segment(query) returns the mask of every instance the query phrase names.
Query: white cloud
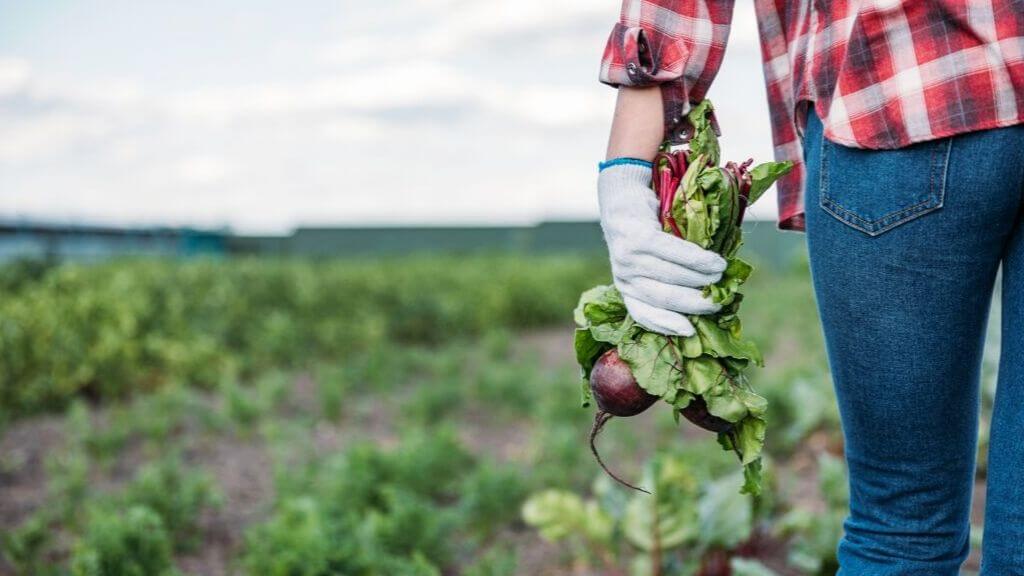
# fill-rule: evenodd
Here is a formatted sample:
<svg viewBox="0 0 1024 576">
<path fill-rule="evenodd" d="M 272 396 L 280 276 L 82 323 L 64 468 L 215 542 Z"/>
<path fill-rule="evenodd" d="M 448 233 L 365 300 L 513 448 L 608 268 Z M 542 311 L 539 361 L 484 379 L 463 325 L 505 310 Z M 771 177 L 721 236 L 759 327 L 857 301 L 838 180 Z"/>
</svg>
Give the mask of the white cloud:
<svg viewBox="0 0 1024 576">
<path fill-rule="evenodd" d="M 18 117 L 7 115 L 0 119 L 0 161 L 9 163 L 28 162 L 47 157 L 56 157 L 66 154 L 76 147 L 88 145 L 101 139 L 110 132 L 111 126 L 104 119 L 69 111 L 53 111 L 38 116 Z"/>
<path fill-rule="evenodd" d="M 610 9 L 608 5 L 590 0 L 561 0 L 557 3 L 546 0 L 520 0 L 513 2 L 502 2 L 497 5 L 477 2 L 446 15 L 435 33 L 440 34 L 444 31 L 465 41 L 507 37 L 511 34 L 524 32 L 535 33 L 548 31 L 571 25 L 575 25 L 593 16 L 606 21 L 604 26 L 610 29 L 617 12 L 614 8 Z"/>
<path fill-rule="evenodd" d="M 476 91 L 484 106 L 495 113 L 514 115 L 518 118 L 537 125 L 557 127 L 599 122 L 610 118 L 614 97 L 614 91 L 572 86 L 554 86 L 539 84 L 531 86 L 506 87 L 493 85 L 483 90 Z"/>
<path fill-rule="evenodd" d="M 453 67 L 438 62 L 413 60 L 401 65 L 391 65 L 365 71 L 359 74 L 338 74 L 290 83 L 264 83 L 197 89 L 157 98 L 158 104 L 170 113 L 184 118 L 213 119 L 230 119 L 336 110 L 357 111 L 373 111 L 408 106 L 423 106 L 441 104 L 457 104 L 466 102 L 473 93 L 470 79 Z"/>
<path fill-rule="evenodd" d="M 591 19 L 599 23 L 602 34 L 608 34 L 617 12 L 615 8 L 590 0 L 519 0 L 512 2 L 473 2 L 418 0 L 413 3 L 425 9 L 422 25 L 413 30 L 402 29 L 353 34 L 325 47 L 320 54 L 325 62 L 344 67 L 363 67 L 377 63 L 420 58 L 439 59 L 454 58 L 487 44 L 494 45 L 503 50 L 509 48 L 508 39 L 516 35 L 527 34 L 543 38 L 546 43 L 566 38 L 564 29 L 574 27 Z M 576 44 L 575 49 L 598 53 L 601 47 Z"/>
<path fill-rule="evenodd" d="M 196 155 L 183 159 L 178 166 L 178 174 L 182 181 L 188 184 L 207 185 L 215 184 L 223 181 L 230 171 L 229 167 L 224 159 L 213 156 Z"/>
<path fill-rule="evenodd" d="M 11 58 L 0 58 L 0 97 L 8 96 L 24 88 L 27 84 L 31 71 L 31 67 L 28 62 L 21 59 Z"/>
</svg>

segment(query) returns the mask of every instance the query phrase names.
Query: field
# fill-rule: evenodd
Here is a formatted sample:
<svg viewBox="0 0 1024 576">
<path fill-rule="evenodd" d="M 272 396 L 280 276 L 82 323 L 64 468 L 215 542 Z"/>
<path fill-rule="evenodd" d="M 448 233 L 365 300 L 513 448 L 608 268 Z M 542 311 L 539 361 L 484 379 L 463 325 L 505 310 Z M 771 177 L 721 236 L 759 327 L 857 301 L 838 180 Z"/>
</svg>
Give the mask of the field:
<svg viewBox="0 0 1024 576">
<path fill-rule="evenodd" d="M 767 367 L 754 372 L 754 386 L 770 400 L 766 491 L 756 500 L 739 495 L 738 465 L 708 434 L 675 421 L 661 404 L 636 419 L 613 419 L 599 442 L 605 459 L 621 474 L 656 490 L 654 496 L 630 493 L 600 475 L 585 442 L 594 412 L 579 407 L 579 375 L 573 359 L 571 312 L 580 291 L 609 278 L 600 256 L 401 256 L 384 260 L 291 261 L 287 260 L 119 261 L 86 266 L 19 263 L 3 269 L 0 287 L 0 574 L 360 576 L 662 575 L 834 575 L 834 551 L 847 498 L 840 432 L 804 258 L 762 264 L 745 290 L 744 328 L 765 352 Z M 991 405 L 996 344 L 985 355 L 986 408 Z"/>
</svg>

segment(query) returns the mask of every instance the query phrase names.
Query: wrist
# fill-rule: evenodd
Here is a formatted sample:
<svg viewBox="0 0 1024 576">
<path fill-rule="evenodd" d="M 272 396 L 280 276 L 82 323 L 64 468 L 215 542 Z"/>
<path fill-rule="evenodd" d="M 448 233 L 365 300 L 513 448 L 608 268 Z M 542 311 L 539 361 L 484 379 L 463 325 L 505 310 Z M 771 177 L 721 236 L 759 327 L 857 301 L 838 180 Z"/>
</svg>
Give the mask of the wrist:
<svg viewBox="0 0 1024 576">
<path fill-rule="evenodd" d="M 661 89 L 657 86 L 641 88 L 620 87 L 610 133 L 606 158 L 630 157 L 651 161 L 656 155 L 663 139 L 665 130 Z"/>
</svg>

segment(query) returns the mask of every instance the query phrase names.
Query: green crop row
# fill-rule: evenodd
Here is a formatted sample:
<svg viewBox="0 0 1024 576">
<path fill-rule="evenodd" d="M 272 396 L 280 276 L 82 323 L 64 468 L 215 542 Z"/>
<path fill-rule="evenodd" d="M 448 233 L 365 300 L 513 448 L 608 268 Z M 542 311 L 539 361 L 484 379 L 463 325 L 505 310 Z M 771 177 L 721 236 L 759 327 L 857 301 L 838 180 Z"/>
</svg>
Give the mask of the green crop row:
<svg viewBox="0 0 1024 576">
<path fill-rule="evenodd" d="M 93 265 L 63 265 L 48 270 L 29 266 L 11 267 L 0 274 L 6 280 L 0 284 L 0 412 L 21 413 L 62 406 L 79 394 L 97 398 L 123 397 L 136 390 L 154 389 L 172 381 L 211 387 L 227 377 L 268 367 L 291 366 L 314 357 L 343 358 L 393 342 L 435 344 L 495 327 L 518 329 L 569 321 L 579 291 L 608 277 L 603 260 L 565 257 L 455 256 L 449 257 L 412 257 L 366 261 L 293 261 L 248 259 L 217 261 L 122 261 Z"/>
</svg>

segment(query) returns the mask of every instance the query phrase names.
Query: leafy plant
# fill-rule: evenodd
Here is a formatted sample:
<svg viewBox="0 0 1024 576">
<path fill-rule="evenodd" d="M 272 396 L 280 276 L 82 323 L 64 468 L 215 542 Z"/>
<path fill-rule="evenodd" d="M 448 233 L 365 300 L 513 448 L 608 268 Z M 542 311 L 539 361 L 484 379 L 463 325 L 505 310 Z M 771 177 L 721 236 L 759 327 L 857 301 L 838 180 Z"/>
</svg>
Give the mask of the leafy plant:
<svg viewBox="0 0 1024 576">
<path fill-rule="evenodd" d="M 221 395 L 225 413 L 230 421 L 234 423 L 243 432 L 251 431 L 255 426 L 272 407 L 270 399 L 263 395 L 257 390 L 243 386 L 233 379 L 228 379 L 221 384 Z"/>
<path fill-rule="evenodd" d="M 463 574 L 466 576 L 515 576 L 517 565 L 517 558 L 514 552 L 500 548 L 494 548 L 487 551 L 483 556 L 467 567 Z"/>
<path fill-rule="evenodd" d="M 798 508 L 791 511 L 781 518 L 776 526 L 776 530 L 781 536 L 793 536 L 789 562 L 809 575 L 822 576 L 835 574 L 839 567 L 835 549 L 843 531 L 843 524 L 847 511 L 849 499 L 845 466 L 842 461 L 826 453 L 819 456 L 818 463 L 819 485 L 826 503 L 826 510 L 822 512 Z"/>
<path fill-rule="evenodd" d="M 437 574 L 454 566 L 454 543 L 469 539 L 452 537 L 453 532 L 466 533 L 476 528 L 485 529 L 498 512 L 479 500 L 484 497 L 479 491 L 494 489 L 492 478 L 479 471 L 476 460 L 463 448 L 452 431 L 442 428 L 427 433 L 410 434 L 392 451 L 367 444 L 357 445 L 325 461 L 310 461 L 311 469 L 298 475 L 308 480 L 286 485 L 293 493 L 283 493 L 271 517 L 248 530 L 242 563 L 250 573 L 314 576 L 333 574 Z"/>
<path fill-rule="evenodd" d="M 69 523 L 75 523 L 77 514 L 89 493 L 89 480 L 90 464 L 86 454 L 82 451 L 72 447 L 57 452 L 47 457 L 46 466 L 48 473 L 47 489 L 49 501 L 58 517 Z"/>
<path fill-rule="evenodd" d="M 45 555 L 52 543 L 52 528 L 48 517 L 43 514 L 35 514 L 15 529 L 0 535 L 0 555 L 7 560 L 17 574 L 37 576 L 56 573 L 56 567 L 47 565 Z"/>
<path fill-rule="evenodd" d="M 332 545 L 323 512 L 312 498 L 296 498 L 283 501 L 269 520 L 251 529 L 246 536 L 247 547 L 242 562 L 247 574 L 273 576 L 317 576 L 329 574 L 333 555 L 339 555 L 339 548 L 347 549 L 349 540 L 344 540 L 337 546 Z"/>
<path fill-rule="evenodd" d="M 342 367 L 331 364 L 321 364 L 317 369 L 315 379 L 317 389 L 318 403 L 320 407 L 322 416 L 329 421 L 336 423 L 341 420 L 346 397 L 352 387 L 352 383 L 349 371 Z"/>
<path fill-rule="evenodd" d="M 585 500 L 579 496 L 565 490 L 546 490 L 529 498 L 522 507 L 522 519 L 528 525 L 535 528 L 544 538 L 553 542 L 568 539 L 576 539 L 588 545 L 596 547 L 611 547 L 611 535 L 614 531 L 614 520 L 602 509 L 596 500 Z"/>
<path fill-rule="evenodd" d="M 129 436 L 128 428 L 125 424 L 127 411 L 120 409 L 113 409 L 109 424 L 105 426 L 99 426 L 94 422 L 87 404 L 82 400 L 77 400 L 68 407 L 65 416 L 65 425 L 71 439 L 76 443 L 81 445 L 91 456 L 100 460 L 104 463 L 109 463 L 126 443 Z"/>
<path fill-rule="evenodd" d="M 393 556 L 413 559 L 419 556 L 435 567 L 450 566 L 452 552 L 450 535 L 455 526 L 456 519 L 452 509 L 440 507 L 424 497 L 396 486 L 388 486 L 383 491 L 383 504 L 380 508 L 370 510 L 365 518 L 364 528 L 372 551 L 383 556 Z"/>
<path fill-rule="evenodd" d="M 466 395 L 463 386 L 463 382 L 457 379 L 446 379 L 427 382 L 415 388 L 409 396 L 403 407 L 403 416 L 408 425 L 423 428 L 433 427 L 447 420 L 464 408 Z"/>
<path fill-rule="evenodd" d="M 154 512 L 160 517 L 162 525 L 179 549 L 189 548 L 197 543 L 199 538 L 198 519 L 204 509 L 220 506 L 221 497 L 212 480 L 204 473 L 188 469 L 180 459 L 173 457 L 166 457 L 160 461 L 148 464 L 140 469 L 131 483 L 124 488 L 121 499 L 130 506 L 142 506 Z"/>
<path fill-rule="evenodd" d="M 490 462 L 486 462 L 464 477 L 459 490 L 460 498 L 459 505 L 460 521 L 476 539 L 486 540 L 498 532 L 503 526 L 507 526 L 518 519 L 520 508 L 527 496 L 528 484 L 523 472 L 518 467 Z"/>
<path fill-rule="evenodd" d="M 124 511 L 113 509 L 98 508 L 91 511 L 83 536 L 75 545 L 70 561 L 71 571 L 74 576 L 171 576 L 177 573 L 171 562 L 172 542 L 158 514 L 143 506 L 134 506 Z"/>
<path fill-rule="evenodd" d="M 628 494 L 602 477 L 594 482 L 592 499 L 585 499 L 569 491 L 549 490 L 533 495 L 523 507 L 523 519 L 549 541 L 566 543 L 577 561 L 600 566 L 609 571 L 628 564 L 635 574 L 659 574 L 688 573 L 696 571 L 701 559 L 722 553 L 727 564 L 730 555 L 748 542 L 753 534 L 755 518 L 752 502 L 738 495 L 737 490 L 743 481 L 739 473 L 711 480 L 711 471 L 698 461 L 673 455 L 660 455 L 647 464 L 644 484 L 653 487 L 653 494 Z"/>
</svg>

